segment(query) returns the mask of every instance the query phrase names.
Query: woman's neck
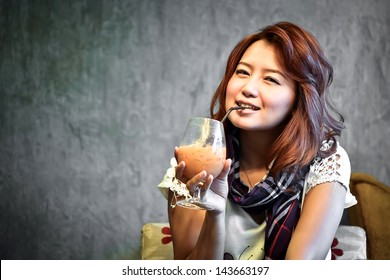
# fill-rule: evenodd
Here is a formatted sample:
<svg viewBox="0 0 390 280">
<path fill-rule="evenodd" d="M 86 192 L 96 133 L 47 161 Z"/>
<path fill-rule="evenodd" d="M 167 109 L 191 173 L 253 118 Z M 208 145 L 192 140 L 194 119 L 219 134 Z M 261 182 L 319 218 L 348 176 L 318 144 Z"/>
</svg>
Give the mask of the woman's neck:
<svg viewBox="0 0 390 280">
<path fill-rule="evenodd" d="M 269 157 L 271 147 L 276 140 L 279 135 L 278 131 L 247 131 L 241 130 L 239 134 L 240 150 L 240 161 L 244 163 L 246 169 L 262 169 L 266 168 L 266 161 Z"/>
</svg>

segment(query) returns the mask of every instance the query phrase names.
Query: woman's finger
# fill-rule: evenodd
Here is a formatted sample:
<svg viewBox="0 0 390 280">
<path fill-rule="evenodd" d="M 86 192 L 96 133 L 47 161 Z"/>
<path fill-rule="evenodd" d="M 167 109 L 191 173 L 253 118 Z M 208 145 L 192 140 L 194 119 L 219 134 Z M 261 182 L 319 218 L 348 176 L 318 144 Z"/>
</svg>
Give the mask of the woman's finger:
<svg viewBox="0 0 390 280">
<path fill-rule="evenodd" d="M 227 178 L 228 175 L 230 170 L 231 162 L 232 162 L 231 159 L 227 159 L 224 164 L 223 170 L 221 172 L 218 176 L 219 179 L 223 179 Z"/>
<path fill-rule="evenodd" d="M 186 183 L 187 179 L 184 177 L 183 173 L 186 166 L 184 161 L 181 162 L 177 165 L 175 169 L 176 171 L 176 178 L 184 183 Z"/>
<path fill-rule="evenodd" d="M 203 185 L 201 187 L 204 192 L 208 190 L 211 185 L 213 181 L 213 177 L 214 176 L 210 175 L 203 181 Z"/>
<path fill-rule="evenodd" d="M 186 185 L 190 192 L 193 192 L 195 189 L 197 187 L 201 185 L 202 185 L 203 188 L 203 184 L 204 185 L 207 174 L 207 172 L 206 171 L 202 171 L 196 175 L 191 179 L 188 181 L 187 181 Z"/>
<path fill-rule="evenodd" d="M 176 159 L 177 161 L 178 159 L 178 152 L 179 148 L 176 146 L 175 145 L 174 152 L 174 156 Z"/>
</svg>

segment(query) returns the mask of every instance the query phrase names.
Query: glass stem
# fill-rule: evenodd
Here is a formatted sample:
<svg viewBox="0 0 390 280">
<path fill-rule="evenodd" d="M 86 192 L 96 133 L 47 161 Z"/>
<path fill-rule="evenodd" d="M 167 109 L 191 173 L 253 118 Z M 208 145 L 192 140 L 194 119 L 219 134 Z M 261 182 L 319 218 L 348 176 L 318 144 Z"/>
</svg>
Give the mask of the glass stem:
<svg viewBox="0 0 390 280">
<path fill-rule="evenodd" d="M 196 186 L 193 193 L 192 202 L 195 203 L 199 203 L 200 201 L 201 193 L 200 195 L 201 189 L 199 185 L 197 186 Z"/>
</svg>

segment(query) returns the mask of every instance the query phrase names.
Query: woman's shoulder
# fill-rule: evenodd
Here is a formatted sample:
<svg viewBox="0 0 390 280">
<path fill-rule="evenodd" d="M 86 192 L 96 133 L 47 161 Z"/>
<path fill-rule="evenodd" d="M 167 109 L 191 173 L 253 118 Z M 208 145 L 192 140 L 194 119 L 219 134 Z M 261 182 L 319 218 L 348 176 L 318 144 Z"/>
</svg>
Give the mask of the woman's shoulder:
<svg viewBox="0 0 390 280">
<path fill-rule="evenodd" d="M 335 152 L 324 158 L 318 157 L 314 160 L 310 167 L 309 171 L 306 177 L 305 185 L 305 189 L 304 193 L 307 193 L 309 190 L 322 183 L 329 182 L 338 182 L 345 187 L 347 191 L 345 203 L 345 208 L 349 207 L 357 203 L 356 198 L 351 194 L 349 186 L 351 173 L 351 166 L 348 154 L 346 150 L 341 146 L 339 142 L 336 142 L 336 148 Z M 324 145 L 320 148 L 324 149 L 326 148 L 329 149 L 330 147 L 325 144 L 325 148 Z"/>
</svg>

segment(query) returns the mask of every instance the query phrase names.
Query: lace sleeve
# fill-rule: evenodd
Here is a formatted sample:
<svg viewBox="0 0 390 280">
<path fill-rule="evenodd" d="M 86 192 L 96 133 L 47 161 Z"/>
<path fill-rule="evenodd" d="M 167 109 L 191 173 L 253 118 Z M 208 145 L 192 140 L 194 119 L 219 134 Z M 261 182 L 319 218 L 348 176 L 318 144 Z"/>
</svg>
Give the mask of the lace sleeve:
<svg viewBox="0 0 390 280">
<path fill-rule="evenodd" d="M 183 183 L 175 177 L 175 167 L 177 166 L 177 162 L 175 158 L 170 159 L 170 166 L 167 170 L 165 175 L 163 179 L 158 186 L 161 192 L 164 196 L 166 198 L 168 198 L 168 191 L 170 190 L 174 192 L 175 196 L 183 196 L 187 199 L 191 198 L 192 197 L 189 192 L 185 184 Z"/>
<path fill-rule="evenodd" d="M 312 188 L 319 184 L 326 182 L 334 182 L 336 181 L 340 183 L 346 188 L 347 192 L 346 199 L 346 203 L 345 208 L 349 207 L 357 203 L 356 198 L 350 193 L 349 182 L 350 182 L 351 168 L 349 157 L 346 151 L 337 142 L 337 149 L 335 153 L 324 159 L 320 158 L 316 158 L 310 167 L 309 173 L 306 179 L 305 194 Z"/>
</svg>

